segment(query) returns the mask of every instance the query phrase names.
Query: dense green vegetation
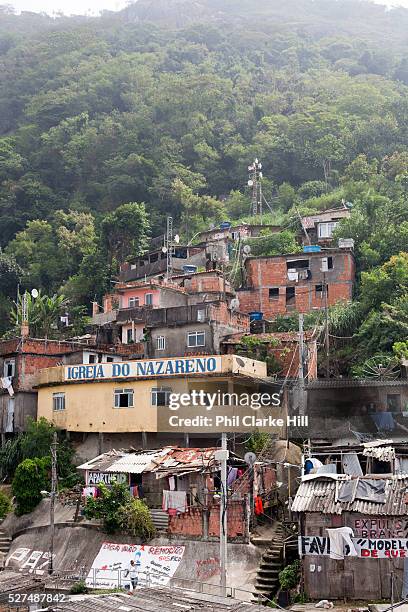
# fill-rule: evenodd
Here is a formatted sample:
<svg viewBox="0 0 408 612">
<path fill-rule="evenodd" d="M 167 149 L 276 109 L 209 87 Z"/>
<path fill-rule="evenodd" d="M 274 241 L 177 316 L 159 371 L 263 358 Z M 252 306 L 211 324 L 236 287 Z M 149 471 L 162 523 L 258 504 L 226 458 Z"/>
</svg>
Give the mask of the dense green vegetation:
<svg viewBox="0 0 408 612">
<path fill-rule="evenodd" d="M 251 212 L 246 185 L 248 163 L 256 156 L 263 162 L 265 195 L 271 206 L 270 222 L 283 225 L 285 233 L 254 242 L 254 253 L 294 249 L 299 215 L 347 201 L 353 204 L 351 219 L 342 223 L 337 235 L 355 238 L 358 270 L 357 306 L 336 310 L 331 318 L 333 335 L 354 337 L 348 348 L 339 347 L 340 371 L 365 360 L 376 350 L 390 354 L 394 343 L 405 341 L 408 334 L 407 261 L 402 253 L 408 251 L 408 10 L 385 11 L 383 7 L 355 0 L 293 0 L 260 4 L 250 0 L 204 0 L 199 4 L 178 0 L 141 0 L 120 13 L 94 18 L 51 18 L 29 14 L 15 16 L 0 8 L 0 258 L 0 331 L 6 330 L 18 281 L 23 289 L 38 288 L 44 295 L 63 294 L 77 334 L 92 301 L 109 288 L 120 260 L 144 251 L 147 235 L 162 233 L 167 213 L 172 213 L 185 239 L 191 239 L 197 231 L 225 219 L 244 219 Z"/>
</svg>

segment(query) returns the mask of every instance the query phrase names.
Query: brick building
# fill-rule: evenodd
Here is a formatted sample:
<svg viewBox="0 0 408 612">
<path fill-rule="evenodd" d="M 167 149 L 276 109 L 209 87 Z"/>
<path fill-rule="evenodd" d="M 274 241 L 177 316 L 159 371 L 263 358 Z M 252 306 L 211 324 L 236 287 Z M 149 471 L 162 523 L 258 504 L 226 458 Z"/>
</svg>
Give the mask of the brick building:
<svg viewBox="0 0 408 612">
<path fill-rule="evenodd" d="M 200 273 L 177 275 L 170 281 L 154 279 L 117 284 L 115 293 L 104 296 L 104 312 L 99 312 L 98 304 L 94 304 L 93 324 L 97 327 L 97 340 L 103 343 L 113 342 L 120 346 L 128 346 L 132 358 L 181 356 L 195 354 L 212 354 L 220 352 L 220 342 L 229 335 L 240 332 L 249 332 L 249 316 L 236 311 L 233 303 L 234 293 L 229 282 L 220 271 L 214 270 Z"/>
<path fill-rule="evenodd" d="M 245 285 L 236 292 L 239 300 L 239 310 L 243 312 L 262 312 L 265 319 L 272 319 L 279 315 L 284 315 L 294 311 L 301 312 L 307 312 L 325 308 L 327 287 L 327 306 L 333 305 L 340 301 L 350 301 L 352 297 L 353 286 L 355 275 L 355 262 L 352 250 L 348 249 L 330 249 L 317 252 L 307 252 L 277 256 L 261 257 L 248 257 L 245 262 Z"/>
<path fill-rule="evenodd" d="M 24 431 L 29 417 L 37 418 L 37 391 L 34 387 L 40 370 L 62 364 L 97 363 L 106 363 L 123 359 L 111 349 L 84 345 L 75 342 L 48 340 L 27 338 L 16 338 L 0 342 L 0 372 L 3 379 L 8 381 L 12 386 L 2 389 L 0 386 L 0 432 L 3 443 L 7 435 Z"/>
<path fill-rule="evenodd" d="M 244 338 L 248 338 L 256 340 L 266 347 L 267 353 L 275 358 L 277 368 L 281 368 L 276 373 L 277 377 L 297 378 L 299 374 L 299 334 L 295 332 L 276 332 L 272 333 L 246 334 L 236 334 L 221 342 L 222 352 L 229 354 L 243 354 L 241 342 Z M 303 363 L 305 378 L 307 380 L 312 380 L 317 378 L 317 345 L 316 334 L 311 331 L 304 331 L 304 359 Z"/>
<path fill-rule="evenodd" d="M 151 510 L 152 518 L 156 526 L 166 530 L 168 534 L 192 539 L 215 540 L 219 539 L 220 529 L 220 495 L 221 484 L 220 463 L 214 458 L 218 447 L 191 448 L 168 446 L 162 448 L 145 451 L 111 451 L 100 455 L 77 467 L 83 474 L 86 486 L 97 488 L 100 481 L 109 486 L 114 479 L 131 487 L 132 494 L 142 495 Z M 229 495 L 227 525 L 229 540 L 249 542 L 249 530 L 254 510 L 250 500 L 258 495 L 269 501 L 266 505 L 270 508 L 278 503 L 278 493 L 276 468 L 266 462 L 257 461 L 252 469 L 242 459 L 231 450 L 227 462 Z M 183 492 L 185 500 L 184 511 L 176 513 L 163 508 L 164 496 L 169 490 Z"/>
<path fill-rule="evenodd" d="M 339 222 L 343 219 L 349 218 L 351 214 L 351 209 L 344 204 L 342 206 L 324 210 L 314 215 L 302 217 L 301 223 L 302 221 L 303 234 L 302 239 L 305 244 L 322 244 L 320 245 L 331 244 L 333 233 Z"/>
<path fill-rule="evenodd" d="M 164 276 L 167 269 L 167 253 L 162 251 L 161 246 L 129 262 L 123 263 L 120 268 L 120 281 L 127 282 L 134 280 L 150 278 L 158 276 Z M 175 273 L 182 273 L 185 266 L 189 266 L 204 267 L 206 263 L 206 251 L 205 247 L 199 246 L 185 246 L 179 245 L 174 248 L 172 260 L 172 266 Z"/>
</svg>

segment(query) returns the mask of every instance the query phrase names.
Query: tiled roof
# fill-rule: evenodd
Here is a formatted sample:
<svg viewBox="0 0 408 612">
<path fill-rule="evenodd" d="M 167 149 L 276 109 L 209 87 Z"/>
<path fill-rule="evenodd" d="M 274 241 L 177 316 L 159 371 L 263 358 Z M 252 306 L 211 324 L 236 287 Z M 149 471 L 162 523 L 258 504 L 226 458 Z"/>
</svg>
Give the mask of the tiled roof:
<svg viewBox="0 0 408 612">
<path fill-rule="evenodd" d="M 405 516 L 408 512 L 408 506 L 405 502 L 408 488 L 408 475 L 393 476 L 386 479 L 386 499 L 385 503 L 379 503 L 360 500 L 356 499 L 352 502 L 336 502 L 336 480 L 323 477 L 301 483 L 292 504 L 291 508 L 292 512 L 320 512 L 324 514 L 342 514 L 342 512 L 355 512 L 368 515 Z M 350 477 L 344 475 L 339 481 L 350 480 Z"/>
</svg>

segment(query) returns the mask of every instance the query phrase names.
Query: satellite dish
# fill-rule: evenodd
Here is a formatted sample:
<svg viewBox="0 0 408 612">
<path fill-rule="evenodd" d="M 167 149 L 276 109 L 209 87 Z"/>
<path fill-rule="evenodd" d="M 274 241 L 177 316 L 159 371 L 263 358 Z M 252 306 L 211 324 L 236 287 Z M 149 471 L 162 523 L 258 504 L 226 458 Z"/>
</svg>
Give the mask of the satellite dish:
<svg viewBox="0 0 408 612">
<path fill-rule="evenodd" d="M 233 298 L 231 301 L 230 308 L 231 306 L 231 310 L 235 311 L 238 310 L 240 303 L 238 298 Z"/>
<path fill-rule="evenodd" d="M 249 187 L 253 186 L 253 180 L 248 180 L 248 186 L 251 186 Z"/>
<path fill-rule="evenodd" d="M 174 242 L 177 244 L 179 244 L 180 240 L 180 237 L 177 233 L 174 237 Z"/>
<path fill-rule="evenodd" d="M 247 452 L 244 457 L 244 461 L 250 466 L 253 466 L 257 458 L 255 453 L 251 452 Z"/>
<path fill-rule="evenodd" d="M 168 250 L 167 247 L 163 246 L 161 250 L 162 250 L 163 253 L 167 253 Z"/>
<path fill-rule="evenodd" d="M 34 288 L 34 289 L 31 290 L 31 295 L 33 298 L 37 298 L 39 294 L 38 290 Z"/>
<path fill-rule="evenodd" d="M 248 245 L 244 245 L 243 249 L 243 253 L 246 255 L 249 255 L 251 253 L 251 249 L 250 245 L 246 244 Z"/>
</svg>

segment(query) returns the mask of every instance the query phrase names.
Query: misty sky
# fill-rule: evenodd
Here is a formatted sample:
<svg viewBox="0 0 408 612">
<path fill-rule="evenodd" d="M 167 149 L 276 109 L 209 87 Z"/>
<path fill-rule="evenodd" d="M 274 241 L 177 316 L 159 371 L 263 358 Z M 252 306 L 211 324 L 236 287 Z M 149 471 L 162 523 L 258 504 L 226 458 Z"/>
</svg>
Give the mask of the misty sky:
<svg viewBox="0 0 408 612">
<path fill-rule="evenodd" d="M 97 14 L 102 10 L 106 9 L 111 10 L 118 10 L 124 7 L 128 4 L 128 0 L 0 0 L 0 4 L 8 4 L 14 7 L 17 11 L 26 10 L 37 12 L 43 11 L 51 14 L 59 10 L 67 14 Z M 377 3 L 389 6 L 403 6 L 408 8 L 408 0 L 377 0 Z"/>
</svg>

